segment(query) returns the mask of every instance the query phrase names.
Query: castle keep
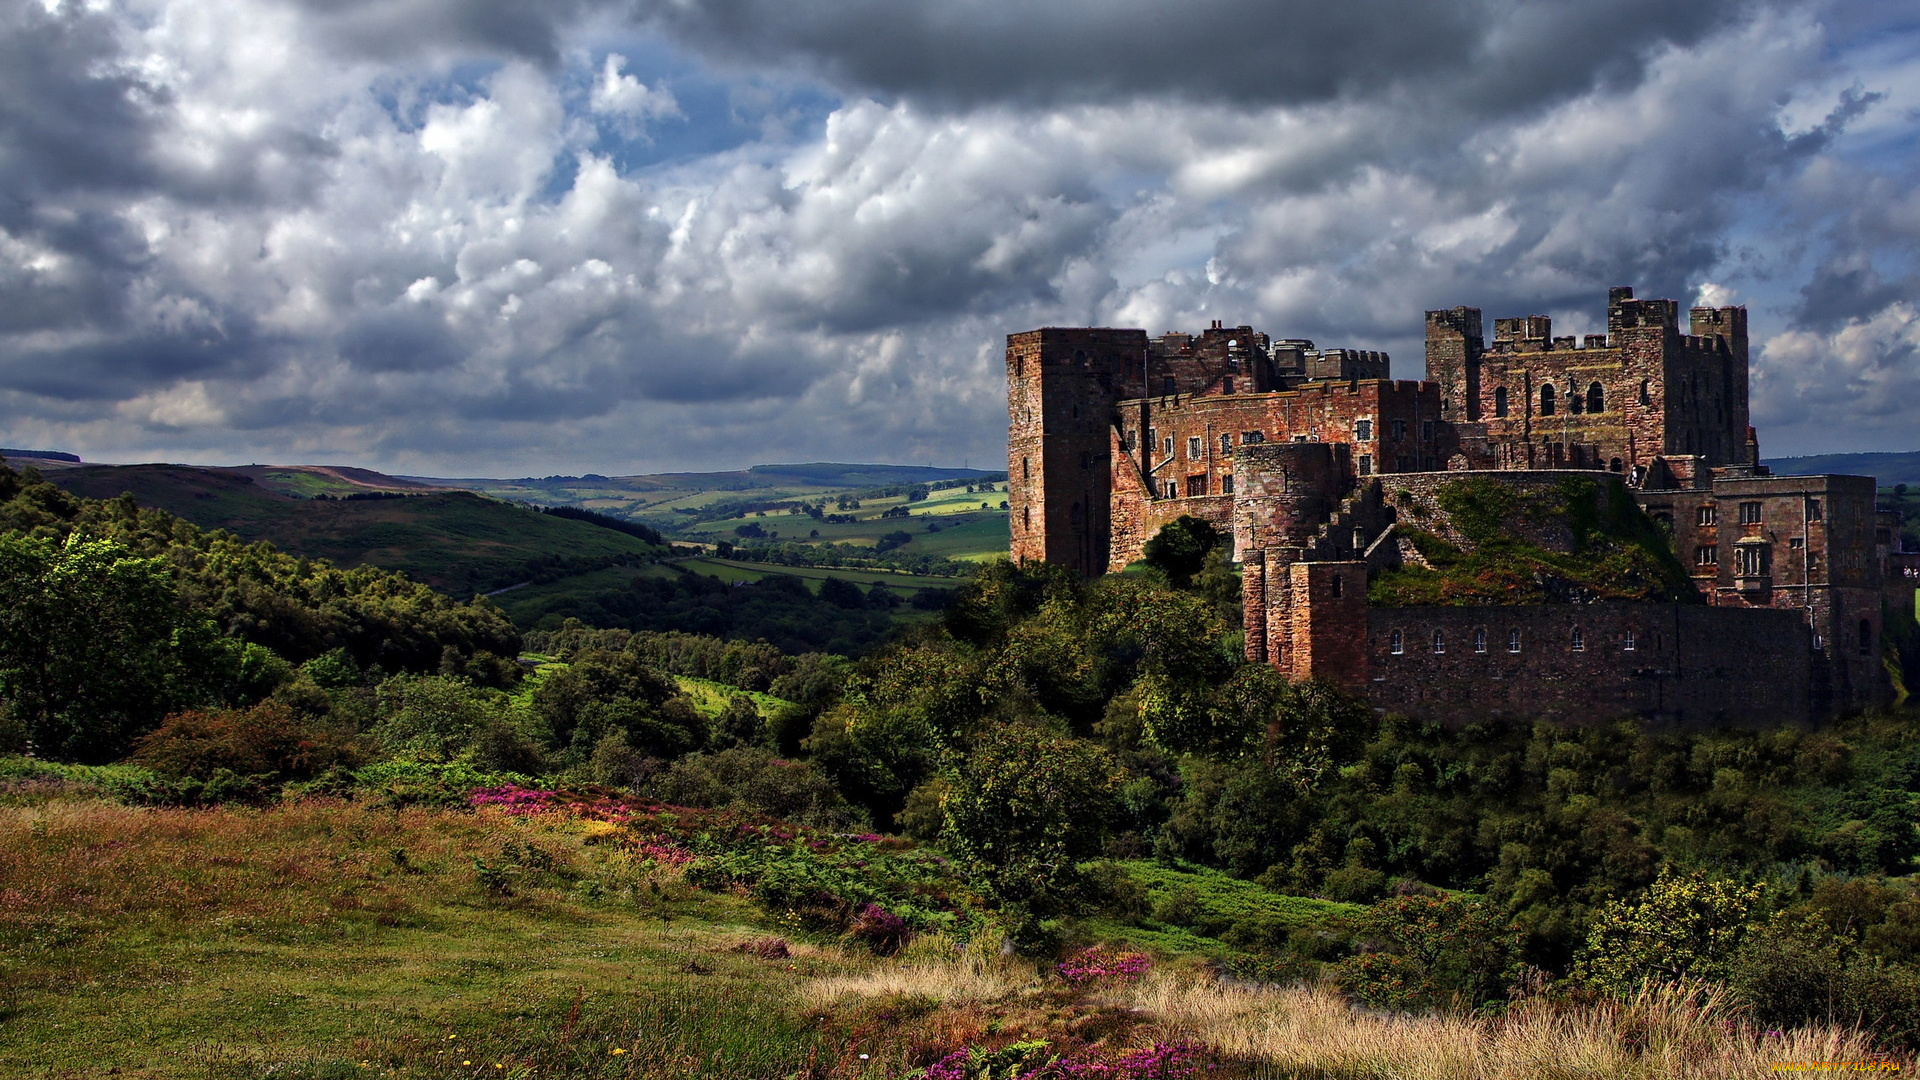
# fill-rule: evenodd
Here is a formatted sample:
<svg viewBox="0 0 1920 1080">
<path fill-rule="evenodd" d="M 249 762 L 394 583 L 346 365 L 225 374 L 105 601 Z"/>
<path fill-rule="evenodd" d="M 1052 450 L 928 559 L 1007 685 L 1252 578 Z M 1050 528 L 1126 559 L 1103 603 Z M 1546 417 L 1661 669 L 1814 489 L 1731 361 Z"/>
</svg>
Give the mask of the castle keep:
<svg viewBox="0 0 1920 1080">
<path fill-rule="evenodd" d="M 1774 477 L 1761 465 L 1748 411 L 1748 347 L 1745 308 L 1692 308 L 1684 329 L 1674 300 L 1636 300 L 1628 287 L 1609 295 L 1606 334 L 1556 338 L 1546 316 L 1496 319 L 1488 341 L 1480 311 L 1465 307 L 1426 313 L 1426 381 L 1392 380 L 1389 357 L 1215 324 L 1197 335 L 1100 328 L 1047 328 L 1008 336 L 1010 510 L 1014 560 L 1060 563 L 1090 577 L 1128 565 L 1162 526 L 1189 514 L 1230 535 L 1244 581 L 1246 654 L 1297 679 L 1325 677 L 1367 697 L 1378 708 L 1451 723 L 1498 715 L 1599 722 L 1633 714 L 1683 724 L 1804 720 L 1889 701 L 1892 687 L 1882 660 L 1883 609 L 1911 611 L 1920 555 L 1901 550 L 1896 516 L 1877 512 L 1871 477 Z M 1554 505 L 1581 522 L 1637 506 L 1621 529 L 1656 527 L 1689 578 L 1657 599 L 1623 597 L 1549 580 L 1519 603 L 1477 597 L 1430 604 L 1370 602 L 1369 583 L 1474 542 L 1456 513 L 1467 493 L 1513 505 L 1530 550 L 1579 557 L 1584 535 L 1528 509 Z"/>
</svg>

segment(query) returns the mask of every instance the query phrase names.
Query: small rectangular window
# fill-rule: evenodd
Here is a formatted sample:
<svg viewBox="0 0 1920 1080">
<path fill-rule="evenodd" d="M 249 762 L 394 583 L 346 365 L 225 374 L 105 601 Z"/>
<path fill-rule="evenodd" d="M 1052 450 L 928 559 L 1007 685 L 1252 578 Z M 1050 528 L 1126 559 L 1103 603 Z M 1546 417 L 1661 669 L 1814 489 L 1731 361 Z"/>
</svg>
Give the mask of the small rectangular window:
<svg viewBox="0 0 1920 1080">
<path fill-rule="evenodd" d="M 1227 377 L 1222 381 L 1223 393 L 1227 395 L 1231 395 L 1235 393 L 1234 384 L 1234 379 L 1231 377 Z"/>
<path fill-rule="evenodd" d="M 1404 639 L 1402 631 L 1396 629 L 1391 632 L 1390 637 L 1390 652 L 1394 655 L 1400 655 L 1404 654 Z"/>
<path fill-rule="evenodd" d="M 1716 566 L 1718 562 L 1718 549 L 1716 545 L 1702 545 L 1696 548 L 1694 563 L 1699 566 Z"/>
<path fill-rule="evenodd" d="M 1821 500 L 1817 499 L 1809 499 L 1807 502 L 1807 512 L 1806 516 L 1808 521 L 1819 521 L 1823 520 L 1823 509 Z"/>
<path fill-rule="evenodd" d="M 1264 433 L 1260 431 L 1248 431 L 1241 434 L 1241 441 L 1243 445 L 1252 445 L 1264 443 Z"/>
<path fill-rule="evenodd" d="M 1573 651 L 1584 651 L 1584 637 L 1583 628 L 1576 627 L 1572 630 L 1570 646 Z"/>
<path fill-rule="evenodd" d="M 1371 454 L 1364 454 L 1359 457 L 1358 471 L 1360 475 L 1370 475 L 1373 470 L 1373 459 Z"/>
<path fill-rule="evenodd" d="M 1517 654 L 1521 652 L 1521 633 L 1517 628 L 1510 630 L 1508 642 L 1508 653 Z"/>
<path fill-rule="evenodd" d="M 1223 455 L 1230 453 L 1232 446 L 1232 435 L 1229 433 L 1220 435 L 1220 450 Z"/>
<path fill-rule="evenodd" d="M 1355 437 L 1357 441 L 1371 441 L 1373 437 L 1373 422 L 1369 419 L 1360 419 L 1355 422 Z"/>
<path fill-rule="evenodd" d="M 1163 438 L 1163 456 L 1170 458 L 1174 455 L 1174 437 L 1170 435 Z"/>
<path fill-rule="evenodd" d="M 1405 438 L 1406 425 L 1404 420 L 1394 419 L 1391 425 L 1391 440 L 1396 442 L 1401 441 Z"/>
<path fill-rule="evenodd" d="M 1484 654 L 1488 652 L 1487 634 L 1485 628 L 1476 628 L 1473 640 L 1475 653 L 1480 654 Z"/>
<path fill-rule="evenodd" d="M 1716 525 L 1716 508 L 1712 503 L 1698 508 L 1696 519 L 1697 525 L 1703 527 Z"/>
<path fill-rule="evenodd" d="M 1190 460 L 1199 460 L 1203 455 L 1203 448 L 1202 439 L 1197 436 L 1188 437 L 1187 446 L 1187 455 Z"/>
<path fill-rule="evenodd" d="M 1223 474 L 1221 477 L 1221 490 L 1222 494 L 1232 494 L 1234 491 L 1234 477 L 1230 474 Z"/>
<path fill-rule="evenodd" d="M 1163 378 L 1162 391 L 1163 395 L 1171 396 L 1177 393 L 1177 385 L 1176 378 L 1171 376 Z"/>
<path fill-rule="evenodd" d="M 1432 643 L 1432 651 L 1437 654 L 1445 654 L 1445 649 L 1444 636 L 1443 631 L 1435 630 L 1433 634 Z"/>
<path fill-rule="evenodd" d="M 1745 524 L 1759 524 L 1762 519 L 1762 504 L 1758 502 L 1742 502 L 1740 506 L 1740 523 Z"/>
<path fill-rule="evenodd" d="M 1633 631 L 1628 631 L 1624 634 L 1623 641 L 1623 651 L 1628 652 L 1632 652 L 1636 651 L 1637 643 L 1636 636 Z"/>
<path fill-rule="evenodd" d="M 1177 481 L 1171 480 L 1164 481 L 1163 492 L 1163 497 L 1170 499 L 1178 498 L 1178 486 Z"/>
<path fill-rule="evenodd" d="M 1207 495 L 1207 476 L 1202 474 L 1187 477 L 1187 496 L 1192 497 L 1200 497 Z"/>
<path fill-rule="evenodd" d="M 1422 420 L 1422 433 L 1421 437 L 1423 442 L 1433 442 L 1435 438 L 1436 425 L 1434 420 Z"/>
</svg>

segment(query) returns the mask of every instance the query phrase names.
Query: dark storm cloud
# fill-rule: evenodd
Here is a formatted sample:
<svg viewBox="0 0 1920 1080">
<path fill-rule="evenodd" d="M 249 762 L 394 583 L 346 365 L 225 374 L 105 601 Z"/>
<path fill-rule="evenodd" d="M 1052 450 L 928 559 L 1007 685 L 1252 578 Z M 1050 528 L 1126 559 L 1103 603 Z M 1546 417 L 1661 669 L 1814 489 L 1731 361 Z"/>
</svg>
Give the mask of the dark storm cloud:
<svg viewBox="0 0 1920 1080">
<path fill-rule="evenodd" d="M 458 364 L 466 349 L 448 329 L 443 318 L 435 311 L 410 305 L 360 312 L 340 337 L 339 351 L 342 358 L 359 370 L 371 372 L 427 372 Z"/>
<path fill-rule="evenodd" d="M 1687 44 L 1738 19 L 1739 0 L 1460 0 L 1448 4 L 1398 0 L 1193 0 L 1112 0 L 1036 3 L 1013 0 L 955 0 L 934 5 L 882 0 L 639 0 L 641 16 L 701 49 L 716 65 L 738 67 L 781 61 L 801 65 L 849 88 L 963 106 L 1012 101 L 1039 105 L 1145 97 L 1288 104 L 1382 97 L 1402 91 L 1437 92 L 1476 111 L 1496 113 L 1600 85 L 1632 82 L 1650 54 L 1665 44 Z"/>
<path fill-rule="evenodd" d="M 151 120 L 154 110 L 165 103 L 166 94 L 123 70 L 113 24 L 106 17 L 66 7 L 51 13 L 33 3 L 0 4 L 0 225 L 25 220 L 35 198 L 48 192 L 136 188 L 151 181 Z"/>
<path fill-rule="evenodd" d="M 559 60 L 561 30 L 587 9 L 596 6 L 587 0 L 382 0 L 295 0 L 296 5 L 314 15 L 318 32 L 335 47 L 360 57 L 391 59 L 434 53 L 466 55 L 476 54 L 521 57 L 549 67 Z"/>
</svg>

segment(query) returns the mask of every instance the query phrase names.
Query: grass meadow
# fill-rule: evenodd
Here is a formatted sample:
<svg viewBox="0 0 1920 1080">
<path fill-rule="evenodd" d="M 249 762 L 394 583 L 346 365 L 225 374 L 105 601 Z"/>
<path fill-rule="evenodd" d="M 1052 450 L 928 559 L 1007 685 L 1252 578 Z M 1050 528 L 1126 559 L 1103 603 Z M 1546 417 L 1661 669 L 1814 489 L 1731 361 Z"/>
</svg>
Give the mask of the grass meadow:
<svg viewBox="0 0 1920 1080">
<path fill-rule="evenodd" d="M 1408 1078 L 1747 1078 L 1783 1063 L 1874 1059 L 1866 1037 L 1838 1028 L 1759 1032 L 1712 995 L 1659 990 L 1627 1003 L 1527 1000 L 1499 1017 L 1393 1015 L 1358 1009 L 1327 988 L 1248 986 L 1218 979 L 1196 957 L 1160 956 L 1141 974 L 1092 979 L 1003 953 L 994 940 L 920 936 L 891 958 L 876 956 L 850 939 L 807 935 L 735 890 L 703 891 L 688 884 L 682 869 L 619 842 L 616 825 L 562 814 L 403 808 L 320 799 L 251 809 L 160 810 L 125 807 L 43 782 L 0 792 L 0 1075 L 49 1078 L 646 1077 L 897 1079 L 945 1061 L 968 1076 Z"/>
</svg>

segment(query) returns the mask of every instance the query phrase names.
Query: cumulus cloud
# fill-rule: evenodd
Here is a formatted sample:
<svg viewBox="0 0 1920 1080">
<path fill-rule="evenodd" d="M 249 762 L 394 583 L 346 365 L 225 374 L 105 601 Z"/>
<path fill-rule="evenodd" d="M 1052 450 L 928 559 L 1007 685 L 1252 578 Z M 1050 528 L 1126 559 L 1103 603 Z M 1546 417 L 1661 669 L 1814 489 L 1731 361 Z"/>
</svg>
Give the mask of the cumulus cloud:
<svg viewBox="0 0 1920 1080">
<path fill-rule="evenodd" d="M 1747 299 L 1767 344 L 1758 363 L 1759 415 L 1808 444 L 1854 391 L 1879 395 L 1859 438 L 1890 438 L 1920 399 L 1913 344 L 1920 206 L 1911 188 L 1914 65 L 1895 52 L 1854 73 L 1836 59 L 1886 20 L 1743 4 L 1277 4 L 923 5 L 692 0 L 633 8 L 578 2 L 531 7 L 488 0 L 125 0 L 88 7 L 23 5 L 0 16 L 0 431 L 102 458 L 331 459 L 415 472 L 498 473 L 727 466 L 794 457 L 992 462 L 1004 446 L 1000 345 L 1006 332 L 1046 324 L 1194 328 L 1213 318 L 1394 353 L 1399 375 L 1417 375 L 1421 310 L 1468 302 L 1496 315 L 1548 311 L 1569 333 L 1598 328 L 1606 285 L 1634 283 L 1644 295 Z"/>
</svg>

